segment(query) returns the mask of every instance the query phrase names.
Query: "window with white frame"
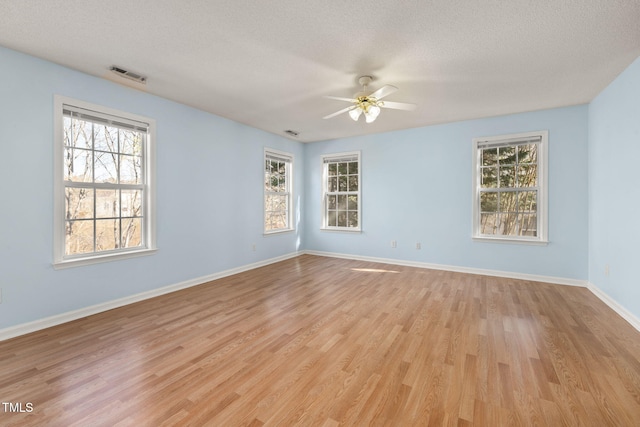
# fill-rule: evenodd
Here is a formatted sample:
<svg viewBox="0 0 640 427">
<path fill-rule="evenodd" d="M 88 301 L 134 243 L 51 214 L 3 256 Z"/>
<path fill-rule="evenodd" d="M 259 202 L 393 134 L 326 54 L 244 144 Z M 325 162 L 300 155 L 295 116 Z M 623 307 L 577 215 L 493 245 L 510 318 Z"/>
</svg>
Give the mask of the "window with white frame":
<svg viewBox="0 0 640 427">
<path fill-rule="evenodd" d="M 265 234 L 293 230 L 292 211 L 292 178 L 293 156 L 292 154 L 277 151 L 269 149 L 265 149 L 264 156 L 264 230 Z"/>
<path fill-rule="evenodd" d="M 547 155 L 548 131 L 534 132 L 473 139 L 473 188 L 474 192 L 473 211 L 473 238 L 542 243 L 547 242 Z"/>
<path fill-rule="evenodd" d="M 62 97 L 56 97 L 55 112 L 55 234 L 54 264 L 59 266 L 89 263 L 137 255 L 154 249 L 155 233 L 153 224 L 154 204 L 153 191 L 152 137 L 155 125 L 150 119 Z"/>
<path fill-rule="evenodd" d="M 323 202 L 322 229 L 331 230 L 361 231 L 361 194 L 360 165 L 360 152 L 349 152 L 322 156 L 323 168 Z"/>
</svg>

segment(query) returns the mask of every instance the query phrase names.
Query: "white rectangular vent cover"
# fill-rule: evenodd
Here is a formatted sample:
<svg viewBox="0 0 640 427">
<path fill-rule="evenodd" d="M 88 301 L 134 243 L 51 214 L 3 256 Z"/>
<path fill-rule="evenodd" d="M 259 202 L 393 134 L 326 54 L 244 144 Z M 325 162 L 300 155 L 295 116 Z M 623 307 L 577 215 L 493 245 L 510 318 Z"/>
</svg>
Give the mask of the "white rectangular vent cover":
<svg viewBox="0 0 640 427">
<path fill-rule="evenodd" d="M 120 67 L 112 66 L 110 69 L 113 73 L 120 76 L 134 81 L 142 84 L 146 84 L 146 77 L 131 71 L 126 70 Z"/>
</svg>

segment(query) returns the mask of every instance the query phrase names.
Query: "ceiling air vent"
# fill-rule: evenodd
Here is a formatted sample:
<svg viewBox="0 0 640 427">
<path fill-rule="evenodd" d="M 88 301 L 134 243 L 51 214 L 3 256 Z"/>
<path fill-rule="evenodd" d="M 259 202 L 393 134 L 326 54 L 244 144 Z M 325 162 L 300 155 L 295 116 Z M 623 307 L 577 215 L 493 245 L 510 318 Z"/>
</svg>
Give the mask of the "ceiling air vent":
<svg viewBox="0 0 640 427">
<path fill-rule="evenodd" d="M 283 132 L 293 137 L 297 137 L 299 134 L 300 133 L 292 130 L 286 130 Z"/>
<path fill-rule="evenodd" d="M 141 75 L 131 71 L 126 70 L 122 68 L 113 65 L 110 69 L 113 73 L 120 76 L 134 81 L 142 84 L 146 84 L 147 78 Z"/>
</svg>

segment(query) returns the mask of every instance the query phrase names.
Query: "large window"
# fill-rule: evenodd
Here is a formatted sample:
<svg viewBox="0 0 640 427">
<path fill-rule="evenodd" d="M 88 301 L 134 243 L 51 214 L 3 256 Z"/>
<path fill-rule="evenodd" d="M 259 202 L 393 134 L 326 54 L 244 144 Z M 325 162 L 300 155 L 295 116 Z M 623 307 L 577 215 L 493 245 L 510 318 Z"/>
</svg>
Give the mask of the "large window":
<svg viewBox="0 0 640 427">
<path fill-rule="evenodd" d="M 264 158 L 264 232 L 267 234 L 284 231 L 288 231 L 293 229 L 292 215 L 292 171 L 293 157 L 290 153 L 285 153 L 269 149 L 265 149 Z"/>
<path fill-rule="evenodd" d="M 323 166 L 323 219 L 322 228 L 329 230 L 361 231 L 361 204 L 360 155 L 359 151 L 332 155 L 322 156 Z"/>
<path fill-rule="evenodd" d="M 154 124 L 152 120 L 61 97 L 56 97 L 55 158 L 55 236 L 54 263 L 57 267 L 87 263 L 140 254 L 154 249 L 153 204 L 151 140 Z"/>
<path fill-rule="evenodd" d="M 474 221 L 473 234 L 474 238 L 542 243 L 547 241 L 547 176 L 546 172 L 548 136 L 546 131 L 473 139 L 473 187 L 474 191 L 473 212 Z"/>
</svg>

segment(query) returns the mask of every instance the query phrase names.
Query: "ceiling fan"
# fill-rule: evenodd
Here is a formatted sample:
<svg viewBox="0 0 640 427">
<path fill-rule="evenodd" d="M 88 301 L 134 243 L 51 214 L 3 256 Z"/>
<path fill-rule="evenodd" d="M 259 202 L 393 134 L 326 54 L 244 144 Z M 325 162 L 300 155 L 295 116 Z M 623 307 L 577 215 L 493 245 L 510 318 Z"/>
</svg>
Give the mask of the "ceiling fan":
<svg viewBox="0 0 640 427">
<path fill-rule="evenodd" d="M 343 113 L 348 112 L 350 117 L 356 122 L 362 114 L 364 115 L 366 123 L 371 123 L 376 120 L 382 108 L 396 109 L 401 110 L 411 111 L 416 108 L 416 104 L 402 103 L 398 102 L 382 101 L 381 99 L 397 91 L 397 87 L 390 85 L 386 85 L 371 93 L 367 93 L 367 86 L 372 80 L 372 76 L 361 76 L 358 81 L 363 87 L 362 92 L 355 93 L 354 98 L 347 98 L 331 96 L 325 96 L 325 98 L 350 102 L 354 104 L 324 117 L 325 120 L 334 117 Z"/>
</svg>

